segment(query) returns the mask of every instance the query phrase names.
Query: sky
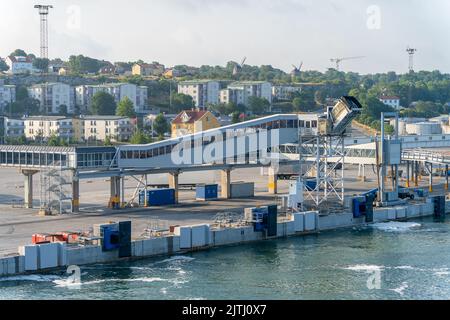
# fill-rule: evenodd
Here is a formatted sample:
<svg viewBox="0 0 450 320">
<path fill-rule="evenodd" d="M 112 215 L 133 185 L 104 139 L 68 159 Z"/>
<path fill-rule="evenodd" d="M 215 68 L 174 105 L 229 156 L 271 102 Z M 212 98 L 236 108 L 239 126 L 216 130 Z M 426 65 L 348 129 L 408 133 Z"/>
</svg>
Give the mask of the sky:
<svg viewBox="0 0 450 320">
<path fill-rule="evenodd" d="M 445 0 L 210 0 L 47 0 L 41 3 L 36 0 L 0 1 L 0 57 L 4 57 L 17 48 L 39 55 L 39 16 L 33 5 L 37 3 L 54 5 L 49 17 L 49 57 L 67 59 L 70 55 L 79 54 L 112 61 L 158 61 L 168 66 L 183 64 L 196 66 L 207 65 L 225 65 L 227 61 L 241 61 L 245 55 L 249 65 L 270 65 L 288 72 L 303 60 L 303 69 L 324 71 L 333 65 L 329 58 L 361 56 L 365 57 L 341 62 L 341 70 L 357 72 L 364 74 L 392 71 L 403 73 L 408 70 L 407 46 L 416 47 L 415 70 L 439 70 L 450 73 L 450 44 L 448 33 L 450 29 L 450 1 Z"/>
</svg>

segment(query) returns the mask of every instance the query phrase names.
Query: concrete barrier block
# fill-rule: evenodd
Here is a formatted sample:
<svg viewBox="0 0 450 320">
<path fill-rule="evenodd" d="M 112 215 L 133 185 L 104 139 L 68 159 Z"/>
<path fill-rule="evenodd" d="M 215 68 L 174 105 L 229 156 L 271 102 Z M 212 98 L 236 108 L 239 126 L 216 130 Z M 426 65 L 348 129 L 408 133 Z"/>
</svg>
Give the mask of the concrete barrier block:
<svg viewBox="0 0 450 320">
<path fill-rule="evenodd" d="M 318 229 L 321 230 L 328 230 L 346 226 L 349 226 L 356 223 L 353 218 L 353 214 L 348 213 L 348 214 L 343 213 L 345 214 L 332 214 L 325 216 L 319 216 L 319 220 L 318 218 L 319 224 Z"/>
<path fill-rule="evenodd" d="M 58 267 L 58 248 L 60 246 L 56 243 L 50 243 L 46 244 L 40 244 L 39 247 L 39 269 L 43 269 L 54 268 Z"/>
<path fill-rule="evenodd" d="M 98 253 L 97 257 L 96 262 L 101 263 L 117 261 L 119 258 L 119 252 L 118 250 L 108 251 L 103 251 L 101 249 Z"/>
<path fill-rule="evenodd" d="M 172 236 L 172 252 L 175 252 L 173 253 L 180 251 L 180 237 L 178 236 Z M 210 243 L 212 240 L 212 235 L 210 235 Z"/>
<path fill-rule="evenodd" d="M 420 215 L 420 206 L 418 205 L 408 205 L 406 209 L 406 217 L 409 218 L 419 217 Z"/>
<path fill-rule="evenodd" d="M 316 230 L 317 227 L 318 213 L 314 211 L 310 211 L 312 212 L 305 212 L 305 231 L 312 231 Z"/>
<path fill-rule="evenodd" d="M 180 238 L 180 249 L 190 249 L 192 246 L 191 227 L 187 226 L 183 226 L 185 227 L 176 227 L 174 231 L 175 235 L 179 236 Z"/>
<path fill-rule="evenodd" d="M 385 208 L 378 208 L 374 210 L 374 221 L 377 222 L 384 221 L 388 220 L 388 210 Z"/>
<path fill-rule="evenodd" d="M 446 200 L 446 206 L 445 204 L 446 212 L 447 213 L 449 213 L 450 211 L 450 200 Z"/>
<path fill-rule="evenodd" d="M 143 255 L 145 256 L 149 256 L 163 254 L 168 253 L 168 237 L 159 237 L 161 238 L 157 238 L 147 239 L 143 241 Z"/>
<path fill-rule="evenodd" d="M 294 226 L 295 222 L 293 221 L 287 221 L 286 223 L 285 221 L 286 227 L 286 235 L 289 236 L 295 234 L 295 224 Z"/>
<path fill-rule="evenodd" d="M 16 258 L 14 257 L 9 257 L 5 259 L 6 269 L 6 273 L 9 275 L 15 274 L 16 272 Z"/>
<path fill-rule="evenodd" d="M 98 259 L 99 255 L 102 251 L 101 246 L 81 246 L 77 247 L 67 247 L 66 251 L 67 261 L 67 265 L 82 265 L 95 263 L 99 262 Z"/>
<path fill-rule="evenodd" d="M 25 271 L 34 271 L 38 270 L 38 253 L 39 255 L 38 246 L 36 245 L 27 245 L 19 247 L 19 254 L 25 257 Z"/>
<path fill-rule="evenodd" d="M 396 207 L 396 219 L 402 219 L 406 218 L 406 207 Z"/>
<path fill-rule="evenodd" d="M 426 203 L 422 205 L 422 212 L 421 210 L 422 216 L 429 216 L 434 214 L 434 203 Z"/>
<path fill-rule="evenodd" d="M 285 222 L 280 222 L 278 223 L 277 224 L 277 237 L 285 237 L 287 235 L 286 224 Z"/>
<path fill-rule="evenodd" d="M 242 241 L 247 242 L 261 240 L 263 239 L 263 233 L 261 232 L 255 232 L 253 227 L 251 226 L 247 226 L 249 227 L 243 227 L 239 228 L 242 237 Z"/>
<path fill-rule="evenodd" d="M 136 240 L 131 242 L 132 254 L 133 257 L 142 257 L 143 255 L 143 240 Z"/>
<path fill-rule="evenodd" d="M 198 247 L 202 247 L 206 246 L 209 241 L 210 240 L 206 238 L 209 236 L 209 225 L 204 224 L 198 225 L 191 226 L 191 234 L 192 246 L 193 248 Z"/>
<path fill-rule="evenodd" d="M 64 242 L 57 242 L 58 248 L 57 252 L 58 256 L 58 266 L 67 266 L 67 251 L 66 253 L 67 244 Z"/>
<path fill-rule="evenodd" d="M 386 211 L 387 209 L 388 220 L 395 220 L 397 216 L 396 215 L 396 208 L 387 208 Z"/>
<path fill-rule="evenodd" d="M 294 213 L 292 217 L 292 218 L 294 222 L 294 231 L 297 232 L 304 232 L 304 223 L 305 215 L 302 213 Z"/>
<path fill-rule="evenodd" d="M 21 255 L 19 255 L 15 257 L 16 259 L 16 274 L 20 274 L 25 272 L 25 257 Z"/>
</svg>

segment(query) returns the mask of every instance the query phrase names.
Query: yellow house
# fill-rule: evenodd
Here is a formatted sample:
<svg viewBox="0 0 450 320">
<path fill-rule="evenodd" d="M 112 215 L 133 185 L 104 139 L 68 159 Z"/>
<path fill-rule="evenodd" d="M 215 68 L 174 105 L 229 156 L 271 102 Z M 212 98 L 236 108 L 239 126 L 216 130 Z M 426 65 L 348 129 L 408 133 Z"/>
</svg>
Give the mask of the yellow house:
<svg viewBox="0 0 450 320">
<path fill-rule="evenodd" d="M 209 111 L 189 110 L 180 112 L 171 124 L 171 133 L 172 137 L 177 137 L 189 134 L 191 134 L 211 129 L 220 127 L 220 124 L 216 117 Z"/>
</svg>

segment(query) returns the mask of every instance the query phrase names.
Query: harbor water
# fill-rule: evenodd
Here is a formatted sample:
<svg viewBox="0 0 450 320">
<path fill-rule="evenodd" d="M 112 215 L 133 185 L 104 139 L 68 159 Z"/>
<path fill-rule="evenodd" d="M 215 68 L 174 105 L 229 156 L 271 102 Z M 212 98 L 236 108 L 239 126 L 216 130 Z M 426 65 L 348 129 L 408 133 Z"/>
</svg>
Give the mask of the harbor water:
<svg viewBox="0 0 450 320">
<path fill-rule="evenodd" d="M 194 253 L 168 257 L 160 257 L 130 262 L 81 266 L 81 284 L 70 284 L 64 269 L 47 273 L 0 278 L 0 299 L 241 299 L 436 299 L 450 299 L 450 222 L 438 223 L 429 218 L 407 222 L 380 223 L 370 226 L 338 230 L 315 235 L 218 248 Z"/>
</svg>

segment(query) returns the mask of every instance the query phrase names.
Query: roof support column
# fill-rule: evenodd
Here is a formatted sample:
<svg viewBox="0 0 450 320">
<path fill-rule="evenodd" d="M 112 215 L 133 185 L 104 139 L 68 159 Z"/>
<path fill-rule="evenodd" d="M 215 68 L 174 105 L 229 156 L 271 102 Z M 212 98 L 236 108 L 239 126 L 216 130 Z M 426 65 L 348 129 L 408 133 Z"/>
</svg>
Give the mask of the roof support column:
<svg viewBox="0 0 450 320">
<path fill-rule="evenodd" d="M 33 175 L 37 173 L 39 171 L 35 170 L 22 170 L 22 174 L 24 175 L 24 207 L 27 208 L 33 208 Z"/>
<path fill-rule="evenodd" d="M 168 174 L 169 182 L 169 188 L 171 188 L 175 190 L 175 204 L 178 204 L 179 202 L 179 173 L 177 170 L 176 172 L 172 172 Z"/>
<path fill-rule="evenodd" d="M 231 169 L 225 169 L 221 171 L 221 185 L 220 183 L 221 189 L 221 197 L 225 199 L 230 199 L 231 195 Z"/>
<path fill-rule="evenodd" d="M 271 194 L 276 194 L 278 193 L 277 184 L 277 175 L 276 171 L 273 167 L 269 167 L 268 174 L 268 192 Z"/>
</svg>

